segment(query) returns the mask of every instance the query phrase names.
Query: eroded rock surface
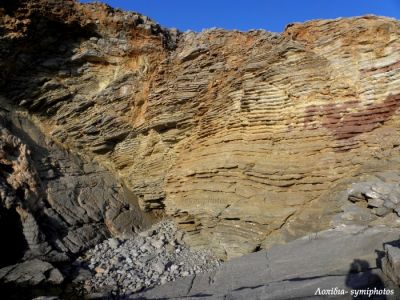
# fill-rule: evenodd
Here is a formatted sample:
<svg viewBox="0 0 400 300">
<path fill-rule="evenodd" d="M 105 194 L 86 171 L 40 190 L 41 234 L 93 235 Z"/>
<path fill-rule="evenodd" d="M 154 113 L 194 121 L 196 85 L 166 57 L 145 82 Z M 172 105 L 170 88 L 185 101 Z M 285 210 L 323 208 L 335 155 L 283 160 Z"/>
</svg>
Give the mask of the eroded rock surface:
<svg viewBox="0 0 400 300">
<path fill-rule="evenodd" d="M 400 245 L 398 241 L 394 243 L 388 243 L 384 245 L 385 255 L 385 256 L 382 263 L 382 269 L 385 274 L 389 278 L 396 284 L 400 287 Z"/>
<path fill-rule="evenodd" d="M 6 284 L 9 283 L 17 284 L 23 286 L 35 286 L 41 284 L 58 284 L 62 283 L 64 279 L 63 276 L 58 269 L 54 268 L 50 263 L 42 261 L 37 259 L 34 259 L 4 268 L 0 270 L 0 278 L 1 282 Z"/>
<path fill-rule="evenodd" d="M 12 283 L 20 285 L 60 284 L 63 280 L 63 275 L 52 264 L 66 263 L 84 251 L 96 245 L 111 234 L 121 237 L 130 237 L 150 224 L 149 217 L 141 213 L 137 206 L 137 200 L 106 170 L 93 162 L 85 161 L 67 151 L 44 136 L 27 117 L 0 111 L 0 203 L 0 233 L 5 242 L 1 248 L 0 282 L 3 284 Z M 23 262 L 13 265 L 22 260 Z"/>
<path fill-rule="evenodd" d="M 137 197 L 141 210 L 162 212 L 172 217 L 187 233 L 184 239 L 193 246 L 212 248 L 219 257 L 230 258 L 331 227 L 334 216 L 343 210 L 334 200 L 337 192 L 346 190 L 363 174 L 399 170 L 399 156 L 400 56 L 399 22 L 388 18 L 369 16 L 348 19 L 322 20 L 290 25 L 280 34 L 258 31 L 241 32 L 216 29 L 196 33 L 165 29 L 145 16 L 113 9 L 103 4 L 80 4 L 74 1 L 20 1 L 5 1 L 0 8 L 0 65 L 1 107 L 30 116 L 44 136 L 74 154 L 100 165 L 121 181 Z M 104 212 L 108 229 L 113 229 L 113 220 L 127 220 L 123 214 L 102 210 L 90 199 L 93 195 L 80 188 L 79 202 L 74 211 L 64 211 L 66 224 L 76 224 L 76 218 L 100 224 Z M 47 200 L 56 212 L 61 209 L 58 196 L 65 197 L 66 184 L 59 190 L 50 186 L 56 196 Z M 75 253 L 79 247 L 67 242 L 82 234 L 72 231 L 61 243 Z M 374 216 L 386 214 L 381 208 Z M 24 220 L 30 222 L 29 210 Z"/>
<path fill-rule="evenodd" d="M 369 228 L 357 226 L 348 226 L 340 229 L 324 231 L 282 245 L 274 246 L 266 251 L 262 251 L 233 259 L 214 272 L 192 276 L 154 288 L 140 294 L 130 296 L 129 299 L 227 299 L 354 299 L 351 294 L 351 290 L 386 290 L 386 295 L 359 296 L 358 299 L 397 299 L 400 291 L 384 274 L 380 268 L 383 254 L 383 244 L 398 241 L 398 231 L 385 228 Z M 327 290 L 334 289 L 347 291 L 347 294 L 337 294 L 331 297 L 316 293 L 318 288 Z M 398 253 L 395 257 L 391 256 L 390 261 L 398 267 Z"/>
</svg>

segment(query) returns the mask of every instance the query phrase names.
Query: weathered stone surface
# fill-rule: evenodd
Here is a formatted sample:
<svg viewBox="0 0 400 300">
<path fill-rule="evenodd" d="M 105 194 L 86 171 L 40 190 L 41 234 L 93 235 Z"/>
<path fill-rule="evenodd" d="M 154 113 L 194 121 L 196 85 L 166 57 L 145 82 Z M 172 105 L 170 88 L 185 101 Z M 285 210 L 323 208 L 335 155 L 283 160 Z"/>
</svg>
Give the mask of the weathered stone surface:
<svg viewBox="0 0 400 300">
<path fill-rule="evenodd" d="M 336 287 L 348 291 L 347 295 L 332 297 L 332 299 L 353 299 L 349 291 L 376 287 L 380 289 L 394 289 L 394 296 L 376 297 L 372 299 L 397 299 L 400 292 L 399 288 L 393 285 L 385 276 L 379 268 L 380 254 L 383 249 L 383 243 L 398 240 L 398 230 L 383 228 L 369 228 L 357 226 L 349 226 L 341 229 L 319 232 L 291 242 L 284 245 L 275 246 L 266 251 L 262 251 L 233 259 L 214 272 L 186 278 L 151 289 L 138 295 L 131 295 L 128 299 L 296 299 L 326 299 L 326 295 L 319 297 L 314 293 L 319 289 L 331 289 Z"/>
<path fill-rule="evenodd" d="M 0 223 L 0 234 L 5 242 L 1 249 L 0 267 L 11 265 L 1 270 L 10 269 L 3 276 L 6 283 L 13 281 L 16 285 L 59 284 L 62 280 L 48 262 L 67 262 L 86 250 L 96 245 L 112 233 L 121 237 L 129 237 L 150 224 L 149 216 L 143 215 L 137 207 L 137 200 L 106 170 L 95 163 L 82 159 L 45 137 L 32 121 L 23 116 L 0 113 Z M 27 274 L 20 273 L 25 267 Z M 14 266 L 19 260 L 25 261 Z"/>
<path fill-rule="evenodd" d="M 58 284 L 62 283 L 64 279 L 63 276 L 58 269 L 54 268 L 51 264 L 37 259 L 33 259 L 22 263 L 0 269 L 0 282 L 3 284 L 11 283 L 16 284 L 23 286 L 36 286 L 40 284 Z"/>
<path fill-rule="evenodd" d="M 312 21 L 302 24 L 291 24 L 280 34 L 258 31 L 241 32 L 216 29 L 195 33 L 164 29 L 148 18 L 135 13 L 126 13 L 101 4 L 83 4 L 73 1 L 20 1 L 0 7 L 0 67 L 1 107 L 31 117 L 45 136 L 73 153 L 94 161 L 118 177 L 137 198 L 141 209 L 161 211 L 174 218 L 187 233 L 184 239 L 194 246 L 212 247 L 220 257 L 229 258 L 270 246 L 277 242 L 286 242 L 306 234 L 328 228 L 343 204 L 331 203 L 338 185 L 345 179 L 356 179 L 363 174 L 399 169 L 399 122 L 398 109 L 400 105 L 399 22 L 393 19 L 371 16 L 346 19 Z M 78 218 L 99 220 L 104 212 L 100 202 L 75 206 L 67 199 L 49 197 L 55 213 L 61 213 L 60 199 L 69 204 L 63 213 L 68 224 L 78 224 Z M 376 209 L 372 214 L 380 219 L 393 214 L 396 197 L 389 201 L 374 200 Z M 129 225 L 131 210 L 123 215 L 111 208 L 105 212 L 108 229 L 114 228 L 110 219 Z M 88 196 L 82 191 L 82 199 Z"/>
<path fill-rule="evenodd" d="M 121 241 L 112 238 L 97 245 L 86 253 L 75 262 L 81 278 L 84 274 L 83 270 L 91 270 L 95 275 L 82 280 L 74 279 L 77 283 L 81 283 L 85 291 L 85 297 L 89 297 L 96 293 L 113 292 L 121 296 L 171 281 L 176 280 L 177 278 L 210 271 L 218 267 L 220 263 L 209 250 L 198 251 L 191 249 L 186 245 L 180 243 L 176 240 L 178 235 L 176 228 L 172 221 L 163 221 L 142 232 L 134 238 Z"/>
<path fill-rule="evenodd" d="M 397 171 L 393 172 L 389 171 L 386 171 L 369 174 L 369 175 L 351 179 L 352 183 L 348 185 L 341 186 L 336 188 L 336 196 L 327 200 L 334 202 L 340 206 L 341 211 L 332 218 L 331 226 L 336 227 L 346 224 L 347 225 L 355 224 L 360 225 L 388 225 L 394 228 L 398 228 L 400 224 L 400 220 L 398 216 L 400 187 L 398 183 L 398 175 Z M 339 192 L 345 186 L 345 191 Z"/>
<path fill-rule="evenodd" d="M 400 250 L 399 246 L 400 246 L 399 242 L 395 243 L 393 244 L 395 245 L 387 244 L 384 246 L 385 252 L 385 257 L 383 258 L 382 269 L 385 274 L 396 284 L 400 286 Z"/>
</svg>

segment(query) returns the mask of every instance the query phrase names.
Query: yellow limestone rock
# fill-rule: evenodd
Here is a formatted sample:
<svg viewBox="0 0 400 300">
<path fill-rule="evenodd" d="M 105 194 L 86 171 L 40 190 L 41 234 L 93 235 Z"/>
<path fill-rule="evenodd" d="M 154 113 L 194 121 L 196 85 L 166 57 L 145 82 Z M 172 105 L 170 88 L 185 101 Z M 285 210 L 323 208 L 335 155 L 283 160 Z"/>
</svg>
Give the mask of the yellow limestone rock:
<svg viewBox="0 0 400 300">
<path fill-rule="evenodd" d="M 280 34 L 258 31 L 241 32 L 216 29 L 195 33 L 164 29 L 148 18 L 138 14 L 121 12 L 100 4 L 80 4 L 70 0 L 66 6 L 48 1 L 27 1 L 27 9 L 11 13 L 4 9 L 0 10 L 1 24 L 5 38 L 13 42 L 11 49 L 32 59 L 28 70 L 19 57 L 2 58 L 1 92 L 11 107 L 36 115 L 43 132 L 71 151 L 90 158 L 105 166 L 138 197 L 141 209 L 162 211 L 174 219 L 187 233 L 185 237 L 193 246 L 213 248 L 221 257 L 232 257 L 328 227 L 331 215 L 339 209 L 332 196 L 343 179 L 399 166 L 400 46 L 400 24 L 397 20 L 372 16 L 344 19 L 311 21 L 303 24 L 291 24 Z M 59 22 L 58 32 L 49 27 L 31 38 L 49 37 L 28 51 L 25 47 L 29 31 L 37 15 Z M 22 27 L 13 27 L 17 14 L 27 20 Z M 58 51 L 45 52 L 46 47 Z"/>
</svg>

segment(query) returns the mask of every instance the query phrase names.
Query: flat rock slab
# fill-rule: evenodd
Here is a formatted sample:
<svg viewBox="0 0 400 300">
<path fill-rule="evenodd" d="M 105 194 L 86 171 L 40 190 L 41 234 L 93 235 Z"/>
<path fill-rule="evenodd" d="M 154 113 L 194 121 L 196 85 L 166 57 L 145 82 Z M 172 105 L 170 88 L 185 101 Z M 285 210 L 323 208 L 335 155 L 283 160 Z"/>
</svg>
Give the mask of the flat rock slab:
<svg viewBox="0 0 400 300">
<path fill-rule="evenodd" d="M 338 229 L 323 231 L 316 234 L 307 236 L 284 245 L 277 245 L 266 251 L 261 251 L 232 260 L 222 266 L 217 271 L 189 277 L 157 287 L 139 294 L 128 296 L 129 299 L 273 299 L 326 299 L 328 296 L 316 295 L 317 289 L 328 291 L 335 288 L 343 290 L 348 294 L 333 297 L 343 299 L 352 299 L 350 293 L 360 289 L 374 288 L 383 289 L 393 289 L 392 283 L 384 276 L 380 269 L 380 260 L 383 253 L 383 244 L 393 242 L 399 239 L 399 234 L 396 230 L 383 227 L 370 228 L 358 226 L 349 226 Z M 373 297 L 368 299 L 396 299 L 400 294 L 400 290 L 394 290 L 395 296 Z"/>
</svg>

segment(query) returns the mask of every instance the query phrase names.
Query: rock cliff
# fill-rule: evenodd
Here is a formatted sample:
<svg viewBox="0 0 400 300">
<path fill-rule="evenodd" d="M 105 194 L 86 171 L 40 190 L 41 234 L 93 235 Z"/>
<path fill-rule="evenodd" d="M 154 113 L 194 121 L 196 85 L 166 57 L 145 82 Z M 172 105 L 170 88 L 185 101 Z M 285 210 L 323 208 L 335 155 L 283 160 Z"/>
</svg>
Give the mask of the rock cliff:
<svg viewBox="0 0 400 300">
<path fill-rule="evenodd" d="M 59 261 L 90 247 L 109 235 L 129 236 L 150 224 L 154 216 L 163 215 L 170 217 L 187 233 L 184 238 L 191 246 L 212 248 L 219 257 L 230 258 L 342 224 L 355 223 L 397 226 L 400 207 L 398 195 L 400 128 L 400 23 L 393 19 L 371 16 L 345 19 L 312 21 L 302 24 L 291 24 L 280 34 L 257 30 L 245 32 L 214 29 L 196 33 L 164 28 L 141 14 L 120 11 L 98 3 L 84 5 L 72 0 L 6 0 L 0 6 L 0 184 L 1 222 L 15 226 L 15 262 L 23 256 L 36 257 L 48 261 Z"/>
</svg>

